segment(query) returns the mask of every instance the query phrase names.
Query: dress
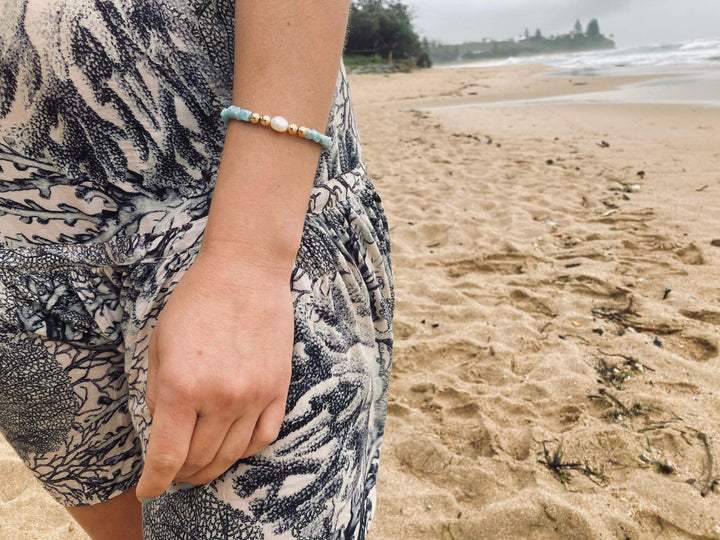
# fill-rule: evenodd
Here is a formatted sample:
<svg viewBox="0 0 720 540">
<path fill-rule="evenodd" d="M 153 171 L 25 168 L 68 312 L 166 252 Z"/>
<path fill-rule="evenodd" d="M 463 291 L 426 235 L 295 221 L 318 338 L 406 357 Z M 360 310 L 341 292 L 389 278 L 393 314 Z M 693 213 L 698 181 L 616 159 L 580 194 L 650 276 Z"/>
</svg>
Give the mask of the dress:
<svg viewBox="0 0 720 540">
<path fill-rule="evenodd" d="M 0 0 L 0 361 L 0 430 L 50 493 L 65 506 L 95 504 L 125 491 L 139 480 L 151 419 L 144 398 L 149 337 L 162 307 L 199 250 L 225 134 L 218 112 L 231 102 L 234 1 L 221 0 Z M 238 462 L 216 481 L 188 490 L 173 488 L 143 507 L 144 533 L 147 539 L 244 538 L 363 538 L 373 513 L 378 460 L 384 425 L 392 346 L 393 287 L 386 218 L 363 164 L 344 70 L 340 71 L 327 130 L 335 138 L 333 148 L 321 156 L 308 208 L 302 240 L 291 279 L 295 317 L 293 372 L 285 417 L 278 440 L 256 456 Z"/>
</svg>

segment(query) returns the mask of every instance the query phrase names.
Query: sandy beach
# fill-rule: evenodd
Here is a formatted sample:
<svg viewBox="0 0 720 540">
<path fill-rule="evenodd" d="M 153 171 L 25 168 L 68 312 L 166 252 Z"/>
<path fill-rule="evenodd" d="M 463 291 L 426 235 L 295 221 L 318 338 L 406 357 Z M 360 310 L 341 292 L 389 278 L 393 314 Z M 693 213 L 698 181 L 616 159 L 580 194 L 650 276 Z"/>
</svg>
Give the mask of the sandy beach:
<svg viewBox="0 0 720 540">
<path fill-rule="evenodd" d="M 527 102 L 552 96 L 599 92 L 652 77 L 547 77 L 545 65 L 511 67 L 435 69 L 406 74 L 350 76 L 367 165 L 384 202 L 391 226 L 396 287 L 396 353 L 372 540 L 720 538 L 720 107 L 609 103 Z M 79 539 L 87 537 L 35 482 L 3 441 L 0 445 L 0 539 Z"/>
</svg>

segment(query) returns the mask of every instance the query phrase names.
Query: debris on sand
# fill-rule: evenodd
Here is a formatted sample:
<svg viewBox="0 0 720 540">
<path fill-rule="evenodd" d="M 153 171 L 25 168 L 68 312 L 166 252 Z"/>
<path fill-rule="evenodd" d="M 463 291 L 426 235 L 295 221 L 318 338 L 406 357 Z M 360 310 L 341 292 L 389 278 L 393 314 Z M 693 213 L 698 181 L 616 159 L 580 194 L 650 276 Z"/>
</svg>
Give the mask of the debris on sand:
<svg viewBox="0 0 720 540">
<path fill-rule="evenodd" d="M 486 135 L 482 137 L 473 134 L 453 133 L 452 136 L 460 138 L 467 138 L 489 145 L 493 145 L 493 140 L 490 136 Z"/>
<path fill-rule="evenodd" d="M 657 472 L 661 474 L 668 475 L 672 474 L 676 472 L 676 467 L 669 462 L 657 460 L 648 457 L 644 455 L 639 456 L 640 461 L 654 468 Z"/>
<path fill-rule="evenodd" d="M 583 474 L 596 484 L 603 486 L 607 486 L 607 479 L 602 470 L 598 471 L 594 470 L 590 467 L 581 463 L 563 462 L 563 457 L 562 442 L 558 443 L 555 451 L 551 454 L 546 445 L 547 441 L 543 441 L 543 449 L 544 459 L 537 460 L 551 471 L 566 488 L 571 480 L 570 471 L 574 470 Z"/>
<path fill-rule="evenodd" d="M 602 307 L 592 309 L 593 315 L 608 320 L 612 321 L 624 328 L 630 328 L 636 331 L 641 331 L 664 335 L 673 334 L 681 331 L 680 328 L 671 327 L 665 324 L 654 325 L 646 325 L 636 320 L 640 318 L 639 314 L 633 311 L 633 300 L 631 296 L 628 306 L 621 310 L 615 310 L 614 308 Z"/>
<path fill-rule="evenodd" d="M 647 370 L 654 371 L 653 369 L 642 364 L 633 358 L 625 355 L 608 355 L 605 356 L 618 356 L 624 358 L 624 362 L 616 364 L 608 363 L 603 357 L 599 360 L 595 367 L 596 372 L 604 383 L 618 390 L 622 390 L 624 382 L 636 374 L 642 373 Z"/>
</svg>

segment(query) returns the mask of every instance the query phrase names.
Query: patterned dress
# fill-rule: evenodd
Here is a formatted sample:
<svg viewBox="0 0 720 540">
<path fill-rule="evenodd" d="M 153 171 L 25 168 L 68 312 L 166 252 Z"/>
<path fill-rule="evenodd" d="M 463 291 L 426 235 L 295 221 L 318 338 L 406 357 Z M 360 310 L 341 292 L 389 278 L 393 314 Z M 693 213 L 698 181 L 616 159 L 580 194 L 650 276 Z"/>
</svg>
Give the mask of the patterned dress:
<svg viewBox="0 0 720 540">
<path fill-rule="evenodd" d="M 234 0 L 0 0 L 0 430 L 50 493 L 65 506 L 95 504 L 122 493 L 139 481 L 151 420 L 145 401 L 148 341 L 160 310 L 199 250 L 224 138 L 219 111 L 232 101 Z M 363 164 L 345 74 L 341 69 L 327 129 L 335 145 L 321 157 L 309 203 L 302 240 L 291 279 L 295 316 L 293 371 L 285 417 L 278 440 L 256 456 L 240 461 L 214 482 L 185 491 L 174 487 L 143 507 L 146 539 L 364 538 L 373 512 L 379 450 L 383 432 L 392 346 L 393 293 L 386 219 Z"/>
</svg>

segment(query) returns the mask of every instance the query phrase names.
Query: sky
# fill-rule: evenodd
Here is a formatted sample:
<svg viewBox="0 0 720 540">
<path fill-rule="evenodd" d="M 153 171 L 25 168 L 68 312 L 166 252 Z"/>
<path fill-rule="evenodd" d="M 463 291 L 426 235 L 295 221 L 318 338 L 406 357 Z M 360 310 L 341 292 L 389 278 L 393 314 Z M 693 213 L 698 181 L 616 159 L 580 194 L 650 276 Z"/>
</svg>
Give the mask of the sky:
<svg viewBox="0 0 720 540">
<path fill-rule="evenodd" d="M 415 15 L 413 22 L 418 35 L 449 44 L 457 44 L 466 41 L 478 41 L 485 37 L 505 39 L 521 34 L 527 26 L 533 34 L 538 27 L 546 35 L 565 33 L 572 29 L 576 19 L 580 19 L 584 28 L 592 17 L 598 19 L 601 32 L 607 36 L 613 35 L 619 47 L 674 43 L 696 39 L 720 38 L 720 0 L 400 0 L 412 8 Z"/>
</svg>

